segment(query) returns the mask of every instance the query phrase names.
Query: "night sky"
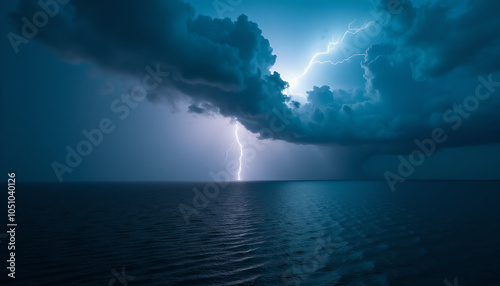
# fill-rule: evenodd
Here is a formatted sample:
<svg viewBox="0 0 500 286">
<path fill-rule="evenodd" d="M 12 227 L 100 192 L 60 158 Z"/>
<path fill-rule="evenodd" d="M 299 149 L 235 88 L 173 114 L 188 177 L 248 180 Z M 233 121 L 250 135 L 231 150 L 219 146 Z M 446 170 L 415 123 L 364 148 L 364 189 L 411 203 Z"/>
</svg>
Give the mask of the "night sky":
<svg viewBox="0 0 500 286">
<path fill-rule="evenodd" d="M 3 39 L 0 44 L 1 68 L 1 172 L 15 171 L 20 181 L 206 181 L 223 172 L 237 180 L 240 157 L 242 180 L 322 180 L 387 179 L 399 181 L 407 179 L 500 179 L 500 2 L 487 0 L 437 1 L 358 0 L 354 1 L 227 0 L 113 1 L 44 0 L 1 2 L 1 24 Z"/>
</svg>

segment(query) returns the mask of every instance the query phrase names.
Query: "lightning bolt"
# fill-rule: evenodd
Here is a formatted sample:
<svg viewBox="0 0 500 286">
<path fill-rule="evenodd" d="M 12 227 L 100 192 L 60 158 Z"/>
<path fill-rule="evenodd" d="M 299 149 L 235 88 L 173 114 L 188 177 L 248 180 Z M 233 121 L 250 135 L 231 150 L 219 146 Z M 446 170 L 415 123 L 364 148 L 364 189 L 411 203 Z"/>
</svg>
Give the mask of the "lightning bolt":
<svg viewBox="0 0 500 286">
<path fill-rule="evenodd" d="M 241 179 L 241 174 L 244 163 L 248 168 L 247 162 L 246 162 L 243 150 L 243 145 L 240 140 L 239 135 L 239 122 L 235 120 L 236 121 L 234 133 L 235 135 L 235 140 L 233 141 L 225 152 L 223 152 L 225 155 L 224 163 L 226 162 L 229 154 L 232 149 L 237 146 L 239 147 L 239 166 L 237 174 L 237 180 L 240 181 Z"/>
<path fill-rule="evenodd" d="M 237 180 L 240 181 L 241 179 L 241 175 L 243 159 L 243 146 L 240 141 L 238 133 L 239 126 L 238 122 L 236 122 L 235 127 L 235 132 L 236 142 L 239 146 L 240 151 L 239 160 L 239 164 L 238 175 Z"/>
<path fill-rule="evenodd" d="M 353 20 L 349 25 L 348 28 L 341 37 L 334 41 L 329 42 L 326 51 L 322 52 L 318 52 L 313 55 L 309 63 L 301 74 L 292 81 L 291 80 L 290 85 L 287 91 L 288 95 L 292 94 L 291 88 L 304 76 L 305 76 L 314 64 L 323 64 L 328 63 L 333 65 L 337 65 L 345 62 L 357 56 L 365 56 L 365 53 L 357 53 L 350 56 L 342 60 L 333 62 L 334 61 L 328 60 L 323 61 L 316 59 L 320 56 L 330 54 L 334 50 L 340 45 L 342 44 L 348 34 L 354 35 L 367 28 L 376 21 L 371 21 L 366 23 L 358 28 L 353 28 L 351 27 L 354 22 Z"/>
<path fill-rule="evenodd" d="M 353 20 L 348 26 L 348 28 L 341 37 L 334 41 L 329 42 L 326 51 L 322 52 L 318 52 L 313 55 L 307 66 L 301 74 L 292 81 L 286 91 L 288 95 L 292 94 L 291 88 L 296 84 L 299 79 L 306 75 L 311 68 L 315 64 L 323 64 L 328 63 L 333 65 L 337 65 L 346 62 L 355 57 L 360 56 L 365 56 L 365 53 L 356 53 L 344 59 L 334 62 L 330 60 L 320 61 L 322 60 L 317 60 L 318 56 L 327 55 L 330 53 L 342 43 L 348 34 L 354 35 L 367 28 L 376 21 L 371 21 L 366 23 L 358 28 L 353 28 L 351 27 L 354 22 Z M 241 182 L 241 177 L 242 167 L 244 162 L 243 145 L 240 140 L 238 132 L 239 130 L 239 123 L 240 122 L 236 121 L 235 128 L 235 141 L 231 145 L 225 153 L 226 158 L 224 162 L 226 161 L 229 151 L 237 144 L 239 147 L 239 166 L 237 176 L 237 180 Z"/>
</svg>

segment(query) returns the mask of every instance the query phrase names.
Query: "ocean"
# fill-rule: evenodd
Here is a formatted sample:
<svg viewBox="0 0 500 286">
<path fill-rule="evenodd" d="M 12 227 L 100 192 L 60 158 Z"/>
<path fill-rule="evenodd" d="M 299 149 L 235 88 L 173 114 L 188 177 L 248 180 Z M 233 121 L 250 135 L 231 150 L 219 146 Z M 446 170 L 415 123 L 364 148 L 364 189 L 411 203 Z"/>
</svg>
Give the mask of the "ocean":
<svg viewBox="0 0 500 286">
<path fill-rule="evenodd" d="M 1 285 L 205 285 L 426 285 L 464 286 L 469 285 L 500 285 L 500 182 L 478 181 L 409 181 L 399 185 L 395 192 L 391 192 L 384 181 L 291 181 L 287 182 L 236 182 L 226 185 L 192 183 L 18 183 L 16 191 L 16 279 L 8 278 L 6 267 L 0 281 Z M 0 237 L 2 262 L 9 258 L 6 249 L 8 239 Z M 5 233 L 5 223 L 0 229 Z"/>
</svg>

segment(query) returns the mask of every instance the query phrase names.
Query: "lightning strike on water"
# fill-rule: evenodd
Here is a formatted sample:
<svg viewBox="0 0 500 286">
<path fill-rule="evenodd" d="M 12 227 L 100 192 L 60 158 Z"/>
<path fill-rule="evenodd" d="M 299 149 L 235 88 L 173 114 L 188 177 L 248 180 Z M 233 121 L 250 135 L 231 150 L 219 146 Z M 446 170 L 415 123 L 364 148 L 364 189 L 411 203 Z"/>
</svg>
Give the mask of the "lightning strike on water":
<svg viewBox="0 0 500 286">
<path fill-rule="evenodd" d="M 238 176 L 237 180 L 240 181 L 241 179 L 242 164 L 243 156 L 243 146 L 240 141 L 238 133 L 239 126 L 238 122 L 236 122 L 235 127 L 235 133 L 236 141 L 240 148 L 239 164 L 238 175 Z"/>
<path fill-rule="evenodd" d="M 241 179 L 241 175 L 243 164 L 248 167 L 248 165 L 245 159 L 244 153 L 243 150 L 243 145 L 241 141 L 240 140 L 238 130 L 239 132 L 239 124 L 236 120 L 235 129 L 235 139 L 230 145 L 227 150 L 223 153 L 225 156 L 224 163 L 226 163 L 230 153 L 233 148 L 237 146 L 239 147 L 239 153 L 240 151 L 239 158 L 239 166 L 237 174 L 237 180 L 240 181 Z"/>
</svg>

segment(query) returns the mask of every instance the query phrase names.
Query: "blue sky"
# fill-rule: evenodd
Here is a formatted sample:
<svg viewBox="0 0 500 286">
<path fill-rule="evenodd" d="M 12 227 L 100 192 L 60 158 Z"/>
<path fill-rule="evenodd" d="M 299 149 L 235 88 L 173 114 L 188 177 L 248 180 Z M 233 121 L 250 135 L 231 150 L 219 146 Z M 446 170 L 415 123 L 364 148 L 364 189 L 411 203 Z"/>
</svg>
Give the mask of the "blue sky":
<svg viewBox="0 0 500 286">
<path fill-rule="evenodd" d="M 234 164 L 238 164 L 239 150 L 235 143 L 235 123 L 239 124 L 239 135 L 245 151 L 241 175 L 243 180 L 332 179 L 384 179 L 388 172 L 405 179 L 500 179 L 499 97 L 496 84 L 500 79 L 500 22 L 498 12 L 489 1 L 467 1 L 458 6 L 449 1 L 397 2 L 397 13 L 388 13 L 391 1 L 243 1 L 221 2 L 194 0 L 187 3 L 177 1 L 144 3 L 107 1 L 97 9 L 87 2 L 73 1 L 68 4 L 46 1 L 58 9 L 28 42 L 12 45 L 12 33 L 23 36 L 23 17 L 30 18 L 44 8 L 33 2 L 2 3 L 2 32 L 5 36 L 1 44 L 2 116 L 2 166 L 4 171 L 14 170 L 31 181 L 154 180 L 211 180 L 214 173 L 227 172 L 235 179 Z M 67 163 L 68 148 L 76 150 L 81 142 L 87 139 L 82 131 L 97 129 L 102 119 L 110 119 L 114 131 L 103 135 L 101 142 L 71 167 Z M 123 98 L 143 82 L 148 68 L 166 72 L 158 86 L 144 93 L 143 100 L 128 104 Z M 426 142 L 437 128 L 448 138 L 423 157 L 408 157 L 421 146 L 414 141 Z M 411 175 L 402 177 L 401 162 L 420 158 L 426 162 L 413 165 Z M 476 103 L 472 97 L 480 84 L 491 96 Z M 288 115 L 274 123 L 284 128 L 269 134 L 270 122 L 277 117 L 276 111 Z M 329 53 L 313 58 L 316 53 L 324 51 L 345 34 L 344 40 Z M 299 78 L 312 59 L 324 62 L 314 64 Z M 468 106 L 470 110 L 459 110 L 460 104 Z M 366 30 L 352 32 L 366 24 Z"/>
</svg>

